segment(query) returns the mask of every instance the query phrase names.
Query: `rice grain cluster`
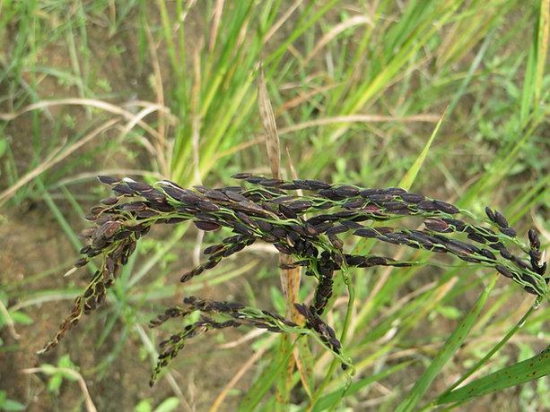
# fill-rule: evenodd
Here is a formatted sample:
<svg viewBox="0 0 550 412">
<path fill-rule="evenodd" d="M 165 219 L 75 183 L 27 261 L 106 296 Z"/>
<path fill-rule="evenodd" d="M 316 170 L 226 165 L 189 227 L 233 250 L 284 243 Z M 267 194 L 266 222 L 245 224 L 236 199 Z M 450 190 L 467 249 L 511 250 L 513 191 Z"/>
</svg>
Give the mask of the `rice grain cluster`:
<svg viewBox="0 0 550 412">
<path fill-rule="evenodd" d="M 368 238 L 380 242 L 456 256 L 463 261 L 489 267 L 522 286 L 525 291 L 541 299 L 547 297 L 549 277 L 545 276 L 547 264 L 542 261 L 539 238 L 535 230 L 528 231 L 528 245 L 523 244 L 502 214 L 486 207 L 487 226 L 468 222 L 463 211 L 452 204 L 398 188 L 362 188 L 357 186 L 333 184 L 317 180 L 290 180 L 270 179 L 245 173 L 233 176 L 248 184 L 213 189 L 202 186 L 187 189 L 167 180 L 158 182 L 153 186 L 127 178 L 99 177 L 100 182 L 111 186 L 114 195 L 101 201 L 86 217 L 94 225 L 82 231 L 81 236 L 89 244 L 81 250 L 82 257 L 75 262 L 75 269 L 84 266 L 95 258 L 100 259 L 98 269 L 82 294 L 76 298 L 72 311 L 61 325 L 54 339 L 45 346 L 44 351 L 52 349 L 84 314 L 89 314 L 105 301 L 107 289 L 113 285 L 140 239 L 156 224 L 175 224 L 191 220 L 198 229 L 208 232 L 222 229 L 232 233 L 220 242 L 205 249 L 206 261 L 181 277 L 181 282 L 186 282 L 219 264 L 224 259 L 259 241 L 270 243 L 282 254 L 290 255 L 294 260 L 284 268 L 303 267 L 304 273 L 317 279 L 312 303 L 308 305 L 295 302 L 295 309 L 304 317 L 304 323 L 300 325 L 277 314 L 232 302 L 219 302 L 191 297 L 184 298 L 184 307 L 170 308 L 150 324 L 153 328 L 172 318 L 185 318 L 193 312 L 200 312 L 200 319 L 160 344 L 161 351 L 151 384 L 162 369 L 185 345 L 187 340 L 210 329 L 246 326 L 266 329 L 273 332 L 311 335 L 341 360 L 344 369 L 351 361 L 342 355 L 342 346 L 334 331 L 321 317 L 331 301 L 335 274 L 353 267 L 364 268 L 379 266 L 407 267 L 417 263 L 373 255 L 365 256 L 348 251 L 342 238 L 344 234 L 358 238 Z M 416 217 L 422 219 L 421 229 L 411 229 L 398 226 L 402 217 Z M 304 195 L 297 195 L 296 190 L 306 191 Z"/>
</svg>

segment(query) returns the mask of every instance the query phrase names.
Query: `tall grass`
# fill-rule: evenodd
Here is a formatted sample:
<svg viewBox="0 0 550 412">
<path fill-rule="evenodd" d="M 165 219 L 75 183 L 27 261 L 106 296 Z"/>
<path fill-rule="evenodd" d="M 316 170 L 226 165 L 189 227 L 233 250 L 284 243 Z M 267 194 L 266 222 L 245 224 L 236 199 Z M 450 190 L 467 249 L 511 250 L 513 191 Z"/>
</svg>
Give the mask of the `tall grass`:
<svg viewBox="0 0 550 412">
<path fill-rule="evenodd" d="M 257 82 L 261 63 L 282 147 L 282 176 L 316 179 L 374 187 L 404 185 L 417 192 L 448 200 L 480 217 L 486 204 L 502 211 L 521 234 L 534 225 L 541 233 L 543 251 L 548 246 L 548 145 L 545 137 L 549 107 L 547 64 L 549 1 L 382 1 L 363 4 L 341 1 L 191 2 L 97 1 L 68 4 L 64 1 L 0 2 L 0 88 L 0 143 L 3 214 L 16 217 L 26 202 L 44 204 L 76 249 L 82 246 L 76 235 L 82 225 L 73 219 L 103 194 L 90 183 L 95 174 L 141 175 L 148 181 L 168 178 L 186 187 L 203 181 L 213 186 L 229 185 L 229 175 L 243 170 L 269 174 L 257 100 Z M 321 348 L 296 340 L 297 349 L 280 352 L 279 342 L 261 334 L 254 344 L 258 354 L 243 360 L 243 344 L 237 341 L 206 355 L 242 358 L 242 369 L 234 364 L 223 390 L 195 398 L 198 408 L 287 409 L 292 402 L 298 410 L 324 410 L 333 408 L 418 410 L 441 404 L 485 407 L 495 400 L 485 390 L 520 384 L 521 379 L 504 380 L 502 376 L 519 376 L 532 360 L 548 366 L 544 350 L 548 336 L 548 304 L 531 311 L 533 302 L 508 283 L 497 281 L 488 272 L 449 260 L 426 266 L 349 273 L 349 285 L 341 277 L 335 278 L 335 296 L 354 295 L 348 312 L 338 298 L 325 318 L 331 326 L 348 325 L 342 341 L 357 370 L 354 378 L 337 370 Z M 98 368 L 84 377 L 88 382 L 106 374 L 134 340 L 154 363 L 156 334 L 143 328 L 162 301 L 176 303 L 182 294 L 222 294 L 238 286 L 253 306 L 270 307 L 284 315 L 285 298 L 280 290 L 276 265 L 260 265 L 257 250 L 247 262 L 228 262 L 202 280 L 194 280 L 180 288 L 170 281 L 175 273 L 192 265 L 179 259 L 195 249 L 194 233 L 185 228 L 144 243 L 121 276 L 125 281 L 110 297 L 101 317 L 105 325 L 88 318 L 88 337 L 94 336 L 94 324 L 102 330 L 96 339 L 100 344 L 119 328 L 121 340 L 98 359 Z M 3 300 L 9 314 L 46 305 L 47 299 L 68 300 L 76 295 L 40 283 L 55 277 L 45 270 L 20 287 L 11 282 L 1 285 L 15 305 Z M 497 395 L 515 408 L 547 408 L 547 377 Z M 189 358 L 174 362 L 166 381 L 183 408 L 191 400 L 186 389 L 192 378 L 178 375 L 179 364 L 195 372 L 195 384 L 204 392 L 209 385 L 200 364 Z M 426 253 L 397 250 L 397 259 L 430 261 Z M 372 243 L 347 241 L 353 249 L 369 254 Z M 454 390 L 453 385 L 463 375 L 466 386 Z M 298 297 L 307 300 L 308 278 Z M 157 404 L 167 395 L 150 391 Z M 544 366 L 533 377 L 547 374 Z"/>
</svg>

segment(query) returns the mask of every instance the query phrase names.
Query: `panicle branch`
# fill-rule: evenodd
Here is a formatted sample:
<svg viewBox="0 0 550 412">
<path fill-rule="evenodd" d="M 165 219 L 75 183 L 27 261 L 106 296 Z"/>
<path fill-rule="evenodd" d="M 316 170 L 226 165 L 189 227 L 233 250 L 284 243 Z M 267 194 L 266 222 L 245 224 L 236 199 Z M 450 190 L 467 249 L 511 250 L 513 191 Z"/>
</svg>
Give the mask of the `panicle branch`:
<svg viewBox="0 0 550 412">
<path fill-rule="evenodd" d="M 89 314 L 104 302 L 107 290 L 118 278 L 122 268 L 135 250 L 137 242 L 156 224 L 175 224 L 190 220 L 200 231 L 230 231 L 231 235 L 204 250 L 207 260 L 183 275 L 180 282 L 186 282 L 219 264 L 224 259 L 259 241 L 270 243 L 280 252 L 292 256 L 295 261 L 286 267 L 304 266 L 306 274 L 318 280 L 311 306 L 295 303 L 296 310 L 305 318 L 302 327 L 276 314 L 235 303 L 213 301 L 189 297 L 184 300 L 185 308 L 171 308 L 150 324 L 156 327 L 169 319 L 180 318 L 185 321 L 192 312 L 201 312 L 199 320 L 186 325 L 183 330 L 161 343 L 161 353 L 152 380 L 185 345 L 188 339 L 212 329 L 247 326 L 285 333 L 306 330 L 318 337 L 321 343 L 341 359 L 341 346 L 333 329 L 320 318 L 333 296 L 334 274 L 348 267 L 364 268 L 378 266 L 406 267 L 417 263 L 370 255 L 366 256 L 346 252 L 342 236 L 346 234 L 359 238 L 368 238 L 384 243 L 456 256 L 463 261 L 490 267 L 522 286 L 525 291 L 540 298 L 548 297 L 547 264 L 543 261 L 538 234 L 533 229 L 528 232 L 528 245 L 523 244 L 504 216 L 499 212 L 486 208 L 488 223 L 497 230 L 458 218 L 462 211 L 452 204 L 397 188 L 362 188 L 357 186 L 332 184 L 317 180 L 292 180 L 270 179 L 241 172 L 233 177 L 247 182 L 250 186 L 233 186 L 214 189 L 200 186 L 189 190 L 167 180 L 158 182 L 153 186 L 127 178 L 100 176 L 99 181 L 112 187 L 114 195 L 102 200 L 85 217 L 93 224 L 79 235 L 87 242 L 74 266 L 79 269 L 97 257 L 100 262 L 86 289 L 75 301 L 71 312 L 61 325 L 54 339 L 46 345 L 43 351 L 51 350 L 81 318 L 83 314 Z M 423 220 L 423 229 L 411 229 L 403 227 L 372 225 L 372 222 L 397 222 L 404 217 L 416 217 Z M 302 195 L 295 194 L 296 190 L 307 191 Z"/>
</svg>

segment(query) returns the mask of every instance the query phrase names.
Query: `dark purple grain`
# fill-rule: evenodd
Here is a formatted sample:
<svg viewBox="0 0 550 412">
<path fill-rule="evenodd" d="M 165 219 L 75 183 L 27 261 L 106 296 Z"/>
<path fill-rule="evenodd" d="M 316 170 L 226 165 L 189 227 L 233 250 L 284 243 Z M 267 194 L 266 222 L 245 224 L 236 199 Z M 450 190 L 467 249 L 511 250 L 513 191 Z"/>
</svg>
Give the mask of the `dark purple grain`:
<svg viewBox="0 0 550 412">
<path fill-rule="evenodd" d="M 437 211 L 439 210 L 437 206 L 433 200 L 425 200 L 418 203 L 418 208 L 422 209 L 422 210 L 430 212 L 431 211 Z"/>
<path fill-rule="evenodd" d="M 116 193 L 120 195 L 126 196 L 130 196 L 135 194 L 135 191 L 133 190 L 124 183 L 120 183 L 113 186 L 112 190 Z"/>
<path fill-rule="evenodd" d="M 390 194 L 381 193 L 379 194 L 374 194 L 369 197 L 365 198 L 370 202 L 375 203 L 375 204 L 385 206 L 385 203 L 388 202 L 392 201 L 394 198 L 394 196 Z"/>
<path fill-rule="evenodd" d="M 469 233 L 467 237 L 468 237 L 468 239 L 472 240 L 478 243 L 484 244 L 487 243 L 487 239 L 484 237 L 476 233 Z"/>
<path fill-rule="evenodd" d="M 236 192 L 238 191 L 223 189 L 223 193 L 231 200 L 235 202 L 248 201 L 248 199 L 240 193 Z"/>
<path fill-rule="evenodd" d="M 496 264 L 495 269 L 504 276 L 508 278 L 514 278 L 514 275 L 509 269 L 502 265 L 497 265 Z"/>
<path fill-rule="evenodd" d="M 319 180 L 309 179 L 302 181 L 307 185 L 308 189 L 314 191 L 318 190 L 327 189 L 331 187 L 331 185 L 325 182 Z"/>
<path fill-rule="evenodd" d="M 220 229 L 220 225 L 216 223 L 204 221 L 195 221 L 194 223 L 197 228 L 204 231 L 214 231 Z"/>
<path fill-rule="evenodd" d="M 509 227 L 503 227 L 499 230 L 505 235 L 511 237 L 516 237 L 517 235 L 516 231 L 513 228 Z"/>
<path fill-rule="evenodd" d="M 437 209 L 442 212 L 450 214 L 454 214 L 459 213 L 460 210 L 455 206 L 449 203 L 442 201 L 438 200 L 434 200 L 434 204 Z"/>
<path fill-rule="evenodd" d="M 279 210 L 281 214 L 285 217 L 289 219 L 296 219 L 298 216 L 296 212 L 292 209 L 282 204 L 279 205 Z"/>
<path fill-rule="evenodd" d="M 263 179 L 258 182 L 258 184 L 259 184 L 266 187 L 276 187 L 286 182 L 282 181 L 284 180 L 276 179 Z"/>
<path fill-rule="evenodd" d="M 107 197 L 109 198 L 105 198 L 100 201 L 101 204 L 110 206 L 114 205 L 118 203 L 119 199 L 118 197 Z"/>
<path fill-rule="evenodd" d="M 500 251 L 501 256 L 506 259 L 509 260 L 511 260 L 513 256 L 512 255 L 506 248 L 501 248 Z"/>
<path fill-rule="evenodd" d="M 299 185 L 293 182 L 285 182 L 278 187 L 281 189 L 286 190 L 290 190 L 307 189 L 307 187 L 302 187 Z"/>
<path fill-rule="evenodd" d="M 378 189 L 370 188 L 368 189 L 363 189 L 359 191 L 360 196 L 364 197 L 365 198 L 369 198 L 370 196 L 383 193 L 383 189 Z"/>
<path fill-rule="evenodd" d="M 450 225 L 455 228 L 455 230 L 459 232 L 463 232 L 466 228 L 466 224 L 465 223 L 461 221 L 456 219 L 448 218 L 443 217 L 441 220 L 442 220 Z"/>
<path fill-rule="evenodd" d="M 347 232 L 349 229 L 348 227 L 341 225 L 339 226 L 335 226 L 328 229 L 324 232 L 328 235 L 334 235 Z"/>
<path fill-rule="evenodd" d="M 238 180 L 248 179 L 252 177 L 253 177 L 253 175 L 249 173 L 238 173 L 231 176 L 234 179 L 240 179 Z"/>
<path fill-rule="evenodd" d="M 360 224 L 354 221 L 348 220 L 344 220 L 340 222 L 341 225 L 346 227 L 349 229 L 350 229 L 354 230 L 359 229 L 364 227 Z"/>
<path fill-rule="evenodd" d="M 489 207 L 486 207 L 485 210 L 485 212 L 487 216 L 490 221 L 495 222 L 496 219 L 495 214 Z"/>
<path fill-rule="evenodd" d="M 310 201 L 306 200 L 297 200 L 287 205 L 289 208 L 299 213 L 304 211 L 312 207 L 312 203 Z"/>
<path fill-rule="evenodd" d="M 346 196 L 338 195 L 335 191 L 334 189 L 323 189 L 318 192 L 321 196 L 322 196 L 331 200 L 341 200 L 345 198 L 346 198 Z"/>
<path fill-rule="evenodd" d="M 354 232 L 354 235 L 362 237 L 372 238 L 376 238 L 379 234 L 377 231 L 371 228 L 362 228 L 364 229 L 359 229 Z"/>
<path fill-rule="evenodd" d="M 347 198 L 357 196 L 359 195 L 359 189 L 356 187 L 348 185 L 343 185 L 332 189 L 337 196 L 339 196 L 343 198 Z"/>
<path fill-rule="evenodd" d="M 496 256 L 490 251 L 487 249 L 480 249 L 480 255 L 481 255 L 493 261 L 497 260 L 496 259 Z"/>
<path fill-rule="evenodd" d="M 104 184 L 111 185 L 121 182 L 121 179 L 115 177 L 109 176 L 102 175 L 98 176 L 98 178 L 99 181 Z"/>
<path fill-rule="evenodd" d="M 494 221 L 501 229 L 508 228 L 509 226 L 509 224 L 507 220 L 500 212 L 496 211 L 494 211 Z"/>
<path fill-rule="evenodd" d="M 438 219 L 432 218 L 430 219 L 425 219 L 424 223 L 427 229 L 440 233 L 452 233 L 453 231 L 452 227 L 446 222 L 441 219 Z"/>
<path fill-rule="evenodd" d="M 419 194 L 411 193 L 402 193 L 404 194 L 400 194 L 400 198 L 404 201 L 408 203 L 417 204 L 425 200 L 425 196 Z"/>
<path fill-rule="evenodd" d="M 529 229 L 528 234 L 528 238 L 532 249 L 540 249 L 541 243 L 540 245 L 540 240 L 537 232 L 533 229 Z"/>
</svg>

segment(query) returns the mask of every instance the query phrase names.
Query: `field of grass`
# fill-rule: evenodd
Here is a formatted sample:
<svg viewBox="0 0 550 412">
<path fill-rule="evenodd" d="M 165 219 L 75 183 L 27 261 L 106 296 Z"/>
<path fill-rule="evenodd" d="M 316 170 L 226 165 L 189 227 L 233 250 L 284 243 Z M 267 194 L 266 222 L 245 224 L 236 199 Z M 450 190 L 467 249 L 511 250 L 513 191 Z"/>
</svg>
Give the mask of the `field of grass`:
<svg viewBox="0 0 550 412">
<path fill-rule="evenodd" d="M 150 388 L 149 376 L 156 363 L 160 342 L 183 328 L 176 323 L 150 330 L 148 321 L 190 296 L 237 302 L 284 315 L 289 299 L 282 290 L 277 249 L 258 243 L 185 284 L 179 282 L 181 275 L 206 259 L 200 252 L 230 234 L 204 233 L 187 223 L 156 228 L 141 240 L 103 306 L 79 322 L 51 353 L 35 355 L 53 335 L 96 269 L 90 265 L 65 278 L 84 244 L 77 234 L 87 225 L 82 216 L 109 193 L 96 175 L 127 176 L 150 184 L 166 178 L 184 187 L 222 187 L 241 184 L 230 176 L 243 171 L 270 177 L 272 173 L 266 147 L 266 98 L 271 104 L 280 141 L 280 176 L 380 188 L 400 186 L 457 205 L 479 223 L 486 224 L 485 206 L 502 211 L 525 244 L 530 227 L 538 231 L 543 252 L 550 246 L 550 149 L 549 0 L 339 1 L 226 1 L 0 0 L 0 333 L 0 410 L 271 411 L 356 411 L 477 410 L 534 411 L 550 409 L 550 306 L 548 296 L 540 301 L 489 268 L 396 245 L 379 245 L 343 236 L 346 247 L 367 254 L 373 247 L 396 259 L 424 263 L 410 267 L 351 269 L 348 280 L 336 275 L 333 298 L 322 317 L 337 333 L 354 370 L 342 371 L 334 355 L 314 339 L 243 328 L 209 332 L 190 341 Z M 296 300 L 311 303 L 316 280 L 303 276 Z"/>
</svg>

